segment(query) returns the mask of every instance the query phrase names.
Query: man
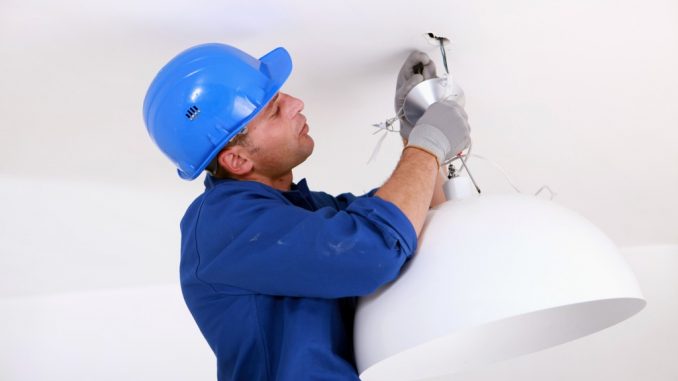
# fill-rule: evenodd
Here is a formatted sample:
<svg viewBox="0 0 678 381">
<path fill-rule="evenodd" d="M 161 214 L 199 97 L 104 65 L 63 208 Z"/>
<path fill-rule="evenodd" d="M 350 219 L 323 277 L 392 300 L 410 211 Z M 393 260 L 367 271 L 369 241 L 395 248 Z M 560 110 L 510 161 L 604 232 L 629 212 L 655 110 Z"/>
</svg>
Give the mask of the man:
<svg viewBox="0 0 678 381">
<path fill-rule="evenodd" d="M 464 110 L 453 102 L 435 103 L 414 127 L 401 120 L 403 139 L 409 140 L 390 179 L 378 189 L 360 197 L 345 193 L 337 197 L 309 190 L 304 179 L 295 184 L 291 170 L 311 155 L 314 145 L 303 110 L 303 101 L 279 91 L 292 69 L 291 58 L 281 47 L 258 59 L 224 44 L 207 44 L 187 49 L 168 63 L 153 80 L 144 102 L 144 117 L 149 134 L 164 153 L 175 163 L 182 179 L 195 179 L 206 167 L 205 191 L 190 205 L 181 223 L 182 236 L 180 273 L 183 296 L 197 324 L 217 357 L 218 380 L 248 381 L 358 380 L 353 356 L 352 329 L 356 297 L 370 293 L 394 279 L 414 251 L 439 175 L 439 165 L 465 148 L 469 132 Z M 406 60 L 398 79 L 395 108 L 400 111 L 406 94 L 416 84 L 435 75 L 434 63 L 423 53 L 414 53 Z"/>
</svg>

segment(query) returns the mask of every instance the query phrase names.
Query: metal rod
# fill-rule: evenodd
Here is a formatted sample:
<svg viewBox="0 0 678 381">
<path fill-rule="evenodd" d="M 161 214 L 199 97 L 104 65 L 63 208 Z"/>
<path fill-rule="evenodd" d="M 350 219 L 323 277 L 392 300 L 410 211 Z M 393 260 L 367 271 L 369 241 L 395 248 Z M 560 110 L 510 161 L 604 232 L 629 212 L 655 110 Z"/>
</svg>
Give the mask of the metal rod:
<svg viewBox="0 0 678 381">
<path fill-rule="evenodd" d="M 443 38 L 439 37 L 436 37 L 436 39 L 438 39 L 442 56 L 444 67 L 447 74 L 449 74 L 448 64 L 447 63 L 446 52 L 444 46 Z"/>
<path fill-rule="evenodd" d="M 481 191 L 472 175 L 469 170 L 466 164 L 465 160 L 463 156 L 460 156 L 461 161 L 463 166 L 476 189 L 479 195 L 480 193 L 481 195 Z"/>
</svg>

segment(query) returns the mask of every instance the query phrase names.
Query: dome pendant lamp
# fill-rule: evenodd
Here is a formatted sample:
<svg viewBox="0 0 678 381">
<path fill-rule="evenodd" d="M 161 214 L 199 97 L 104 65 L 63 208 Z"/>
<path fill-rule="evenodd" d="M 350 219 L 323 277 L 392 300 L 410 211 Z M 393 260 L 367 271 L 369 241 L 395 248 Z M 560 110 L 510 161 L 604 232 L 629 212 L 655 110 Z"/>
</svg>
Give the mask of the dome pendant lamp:
<svg viewBox="0 0 678 381">
<path fill-rule="evenodd" d="M 416 254 L 407 264 L 397 281 L 360 300 L 355 319 L 355 348 L 358 370 L 363 381 L 392 381 L 421 380 L 451 374 L 544 349 L 585 336 L 625 320 L 642 309 L 645 302 L 633 273 L 610 239 L 585 218 L 550 201 L 518 194 L 496 195 L 478 195 L 468 177 L 457 176 L 444 185 L 448 201 L 429 211 Z"/>
<path fill-rule="evenodd" d="M 355 317 L 354 338 L 356 360 L 361 381 L 413 381 L 441 377 L 544 349 L 582 337 L 609 327 L 639 312 L 646 304 L 634 275 L 612 241 L 593 224 L 581 216 L 550 201 L 520 194 L 478 195 L 473 178 L 456 176 L 451 165 L 450 179 L 444 186 L 447 201 L 429 211 L 419 242 L 416 255 L 406 264 L 397 280 L 359 301 Z M 404 101 L 403 114 L 413 125 L 432 103 L 445 99 L 464 104 L 465 94 L 450 76 L 445 53 L 446 38 L 429 34 L 432 43 L 439 44 L 446 73 L 444 77 L 425 80 L 413 88 Z"/>
</svg>

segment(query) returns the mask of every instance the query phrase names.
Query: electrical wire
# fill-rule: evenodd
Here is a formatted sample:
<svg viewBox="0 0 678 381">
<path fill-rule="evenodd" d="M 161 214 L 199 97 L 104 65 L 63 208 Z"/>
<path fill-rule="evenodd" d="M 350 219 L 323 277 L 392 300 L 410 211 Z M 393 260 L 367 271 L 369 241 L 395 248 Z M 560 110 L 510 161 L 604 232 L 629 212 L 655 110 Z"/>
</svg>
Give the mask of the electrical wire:
<svg viewBox="0 0 678 381">
<path fill-rule="evenodd" d="M 446 52 L 444 46 L 443 38 L 437 37 L 438 41 L 439 41 L 441 53 L 445 70 L 448 75 L 449 73 L 449 71 L 447 61 Z"/>
<path fill-rule="evenodd" d="M 469 170 L 467 164 L 467 158 L 471 157 L 475 157 L 486 161 L 493 165 L 500 172 L 515 191 L 519 193 L 523 193 L 514 183 L 506 171 L 501 166 L 489 159 L 479 155 L 471 153 L 473 143 L 469 136 L 469 146 L 465 154 L 463 152 L 443 164 L 452 166 L 453 161 L 460 160 L 463 168 L 470 178 L 478 193 L 482 193 Z M 383 135 L 379 140 L 368 161 L 368 164 L 374 160 L 381 147 L 382 144 L 389 132 L 400 132 L 393 127 L 395 122 L 404 116 L 404 102 L 397 111 L 395 116 L 387 119 L 383 122 L 372 125 L 379 129 L 373 133 L 373 135 L 378 133 L 384 131 Z M 432 36 L 439 41 L 443 63 L 446 73 L 444 78 L 448 79 L 449 72 L 444 42 L 443 38 Z M 534 195 L 538 196 L 542 191 L 547 190 L 550 194 L 551 201 L 557 194 L 548 185 L 544 185 L 538 189 Z M 448 100 L 453 97 L 456 97 L 456 94 L 450 94 L 442 100 Z M 451 100 L 456 101 L 456 99 Z"/>
<path fill-rule="evenodd" d="M 468 168 L 468 158 L 475 158 L 487 161 L 489 163 L 502 174 L 511 187 L 518 193 L 523 193 L 513 181 L 504 168 L 495 162 L 488 158 L 478 154 L 472 153 L 473 141 L 470 140 L 468 149 L 443 164 L 446 165 L 450 165 L 458 160 L 462 162 L 462 168 L 464 169 L 480 194 L 481 192 Z M 385 126 L 373 125 L 379 129 L 374 134 L 384 131 L 384 133 L 377 144 L 368 162 L 372 162 L 389 132 L 399 132 L 393 127 L 393 123 L 387 124 Z M 547 185 L 542 185 L 534 194 L 534 196 L 538 196 L 544 191 L 549 191 L 549 200 L 553 200 L 557 194 Z"/>
<path fill-rule="evenodd" d="M 515 191 L 519 193 L 523 193 L 513 182 L 510 177 L 507 173 L 500 165 L 489 159 L 483 156 L 475 154 L 473 154 L 469 156 L 476 158 L 484 160 L 488 162 L 492 165 L 504 176 L 507 181 Z"/>
</svg>

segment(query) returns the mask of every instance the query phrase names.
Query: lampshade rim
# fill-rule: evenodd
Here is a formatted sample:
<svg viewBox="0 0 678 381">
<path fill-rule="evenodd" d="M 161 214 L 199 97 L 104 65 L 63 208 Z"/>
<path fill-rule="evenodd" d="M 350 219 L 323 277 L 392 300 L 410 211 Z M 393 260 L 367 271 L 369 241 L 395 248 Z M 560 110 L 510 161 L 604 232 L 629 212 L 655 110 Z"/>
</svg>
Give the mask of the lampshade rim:
<svg viewBox="0 0 678 381">
<path fill-rule="evenodd" d="M 432 351 L 424 349 L 442 342 L 466 335 L 470 337 L 476 335 L 472 332 L 479 332 L 484 329 L 493 330 L 492 326 L 507 325 L 512 321 L 528 318 L 537 314 L 552 313 L 558 310 L 571 309 L 579 306 L 606 303 L 615 303 L 624 304 L 624 310 L 612 316 L 607 316 L 607 321 L 600 326 L 593 329 L 587 329 L 579 334 L 564 339 L 560 339 L 541 347 L 524 350 L 520 353 L 510 352 L 494 358 L 472 361 L 465 363 L 453 364 L 448 361 L 451 372 L 427 375 L 426 377 L 435 377 L 447 374 L 453 374 L 474 367 L 486 365 L 499 361 L 556 346 L 590 335 L 613 326 L 631 317 L 641 311 L 648 304 L 642 296 L 621 296 L 619 297 L 603 298 L 543 308 L 510 316 L 501 317 L 491 321 L 481 322 L 473 326 L 464 327 L 422 342 L 412 347 L 397 352 L 370 365 L 365 369 L 359 362 L 358 367 L 361 380 L 369 381 L 374 376 L 382 371 L 380 368 L 387 366 L 391 363 L 403 366 L 408 362 L 408 356 L 413 357 L 413 353 L 424 351 L 429 353 Z M 388 378 L 393 381 L 415 380 L 420 378 L 406 378 L 398 379 Z M 427 367 L 418 366 L 417 370 Z"/>
</svg>

